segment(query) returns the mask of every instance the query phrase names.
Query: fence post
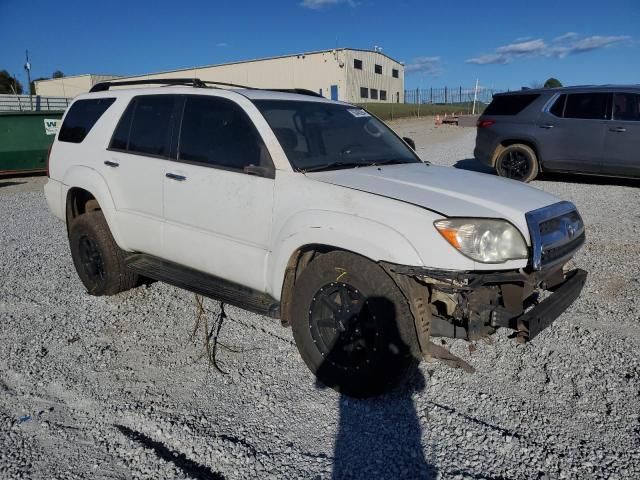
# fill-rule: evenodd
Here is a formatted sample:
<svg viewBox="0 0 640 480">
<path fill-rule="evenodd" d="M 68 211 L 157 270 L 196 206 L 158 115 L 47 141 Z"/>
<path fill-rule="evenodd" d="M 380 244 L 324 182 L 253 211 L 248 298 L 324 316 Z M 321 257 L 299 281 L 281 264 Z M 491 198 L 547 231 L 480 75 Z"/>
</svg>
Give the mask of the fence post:
<svg viewBox="0 0 640 480">
<path fill-rule="evenodd" d="M 433 104 L 433 89 L 434 88 L 430 87 L 430 103 Z"/>
<path fill-rule="evenodd" d="M 444 93 L 445 94 L 444 99 L 444 103 L 447 104 L 448 102 L 448 87 L 445 86 Z"/>
</svg>

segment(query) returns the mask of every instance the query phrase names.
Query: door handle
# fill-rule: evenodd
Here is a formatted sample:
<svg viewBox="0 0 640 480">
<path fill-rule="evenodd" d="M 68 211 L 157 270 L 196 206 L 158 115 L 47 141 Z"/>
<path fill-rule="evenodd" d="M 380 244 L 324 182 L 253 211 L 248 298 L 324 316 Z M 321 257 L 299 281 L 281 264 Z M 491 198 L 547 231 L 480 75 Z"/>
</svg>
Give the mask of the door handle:
<svg viewBox="0 0 640 480">
<path fill-rule="evenodd" d="M 612 132 L 622 133 L 626 132 L 626 128 L 622 127 L 615 127 L 617 128 L 612 128 L 608 130 Z"/>
<path fill-rule="evenodd" d="M 111 161 L 104 161 L 104 164 L 110 167 L 111 167 L 115 168 L 119 166 L 119 163 Z"/>
<path fill-rule="evenodd" d="M 186 180 L 186 178 L 185 176 L 173 173 L 166 173 L 166 177 L 177 181 L 182 181 Z"/>
<path fill-rule="evenodd" d="M 550 129 L 554 128 L 554 125 L 548 124 L 542 124 L 544 125 L 539 125 L 540 128 L 546 129 Z"/>
</svg>

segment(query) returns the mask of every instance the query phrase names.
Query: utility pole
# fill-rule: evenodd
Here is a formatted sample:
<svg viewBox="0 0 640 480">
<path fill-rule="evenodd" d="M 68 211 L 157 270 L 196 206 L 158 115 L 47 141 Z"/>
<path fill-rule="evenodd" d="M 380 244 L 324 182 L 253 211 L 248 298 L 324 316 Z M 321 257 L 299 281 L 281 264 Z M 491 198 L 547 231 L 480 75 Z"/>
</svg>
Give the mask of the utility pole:
<svg viewBox="0 0 640 480">
<path fill-rule="evenodd" d="M 29 59 L 29 53 L 27 49 L 26 52 L 26 62 L 24 66 L 24 70 L 25 69 L 27 73 L 28 83 L 29 95 L 30 107 L 33 112 L 33 103 L 31 91 L 31 82 L 30 75 L 31 65 Z"/>
<path fill-rule="evenodd" d="M 477 100 L 478 88 L 479 79 L 477 79 L 476 82 L 474 93 L 473 106 L 472 111 L 472 115 L 475 115 L 476 104 Z"/>
</svg>

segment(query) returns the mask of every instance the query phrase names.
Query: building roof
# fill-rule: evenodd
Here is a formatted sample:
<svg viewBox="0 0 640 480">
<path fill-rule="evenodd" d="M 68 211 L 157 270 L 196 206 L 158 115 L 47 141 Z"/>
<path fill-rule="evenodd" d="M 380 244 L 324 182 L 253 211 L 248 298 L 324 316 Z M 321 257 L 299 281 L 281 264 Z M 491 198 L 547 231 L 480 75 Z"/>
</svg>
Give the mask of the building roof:
<svg viewBox="0 0 640 480">
<path fill-rule="evenodd" d="M 124 76 L 119 78 L 123 79 L 136 77 L 157 75 L 162 74 L 210 68 L 247 63 L 259 62 L 287 58 L 294 57 L 298 57 L 317 54 L 328 53 L 335 51 L 343 51 L 347 50 L 354 51 L 359 51 L 379 54 L 402 66 L 402 63 L 379 51 L 368 50 L 364 49 L 346 48 L 337 48 L 335 49 L 321 50 L 276 56 L 252 59 L 229 62 L 217 64 L 213 64 L 175 69 L 155 72 Z"/>
</svg>

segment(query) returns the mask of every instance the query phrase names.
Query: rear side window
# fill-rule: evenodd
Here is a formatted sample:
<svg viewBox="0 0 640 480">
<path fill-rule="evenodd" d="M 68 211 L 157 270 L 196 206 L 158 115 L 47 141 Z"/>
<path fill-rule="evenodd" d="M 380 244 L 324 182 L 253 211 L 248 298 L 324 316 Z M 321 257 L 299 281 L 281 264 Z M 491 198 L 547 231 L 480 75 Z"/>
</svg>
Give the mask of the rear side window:
<svg viewBox="0 0 640 480">
<path fill-rule="evenodd" d="M 111 143 L 110 148 L 127 151 L 133 153 L 163 157 L 169 157 L 171 127 L 176 97 L 172 95 L 151 95 L 135 97 L 125 111 L 114 133 Z"/>
<path fill-rule="evenodd" d="M 564 112 L 564 108 L 566 100 L 567 95 L 563 94 L 558 97 L 552 106 L 549 110 L 549 114 L 550 113 L 557 117 L 562 117 Z"/>
<path fill-rule="evenodd" d="M 564 118 L 587 119 L 604 119 L 606 115 L 607 99 L 609 93 L 576 93 L 576 94 L 568 94 L 564 112 Z"/>
<path fill-rule="evenodd" d="M 263 143 L 252 122 L 240 107 L 233 102 L 225 99 L 201 96 L 191 96 L 187 98 L 180 130 L 179 149 L 179 160 L 241 170 L 247 166 L 271 166 L 271 162 Z"/>
<path fill-rule="evenodd" d="M 501 95 L 495 96 L 490 104 L 484 112 L 484 115 L 517 115 L 539 97 L 539 94 L 514 94 L 512 95 Z"/>
<path fill-rule="evenodd" d="M 613 119 L 623 121 L 640 121 L 640 94 L 624 93 L 615 93 L 613 101 Z"/>
<path fill-rule="evenodd" d="M 63 142 L 78 143 L 82 142 L 98 120 L 103 114 L 114 102 L 116 98 L 101 98 L 95 99 L 78 100 L 74 102 L 66 116 L 59 133 L 58 140 Z"/>
</svg>

